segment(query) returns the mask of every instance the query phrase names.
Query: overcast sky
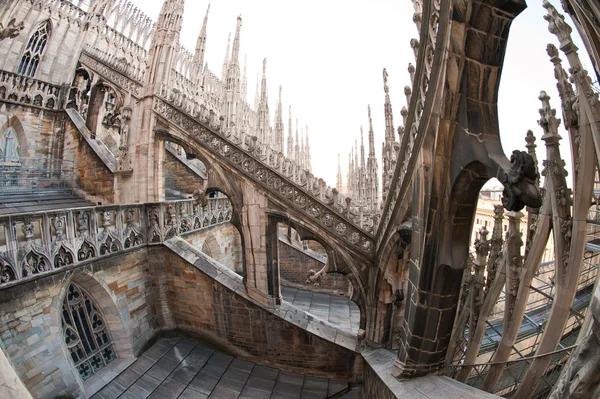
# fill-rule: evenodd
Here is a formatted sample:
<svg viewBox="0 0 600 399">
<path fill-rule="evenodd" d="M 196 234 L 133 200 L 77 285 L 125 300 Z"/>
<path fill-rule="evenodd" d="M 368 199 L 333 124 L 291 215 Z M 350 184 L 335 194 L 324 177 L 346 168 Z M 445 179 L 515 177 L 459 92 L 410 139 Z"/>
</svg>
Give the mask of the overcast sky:
<svg viewBox="0 0 600 399">
<path fill-rule="evenodd" d="M 254 103 L 257 73 L 261 71 L 263 58 L 267 58 L 267 77 L 272 125 L 279 85 L 283 86 L 284 118 L 287 138 L 288 105 L 292 105 L 292 119 L 299 119 L 301 126 L 308 126 L 314 175 L 324 178 L 332 187 L 336 184 L 337 154 L 341 153 L 344 184 L 349 152 L 355 140 L 360 138 L 360 125 L 365 129 L 365 151 L 368 155 L 368 128 L 367 105 L 372 107 L 376 154 L 381 169 L 381 146 L 385 130 L 382 70 L 387 67 L 395 127 L 401 122 L 400 109 L 406 105 L 404 86 L 410 84 L 407 68 L 409 62 L 414 63 L 414 54 L 408 42 L 419 35 L 411 17 L 414 12 L 411 0 L 307 0 L 301 1 L 279 0 L 225 0 L 212 3 L 210 8 L 205 61 L 213 72 L 220 76 L 229 33 L 234 34 L 238 15 L 242 16 L 240 63 L 247 54 L 248 70 L 248 102 Z M 500 89 L 499 106 L 501 139 L 507 155 L 517 148 L 524 150 L 526 130 L 531 129 L 537 135 L 539 160 L 545 158 L 541 129 L 538 125 L 540 102 L 538 98 L 540 90 L 547 90 L 558 116 L 562 117 L 552 66 L 545 51 L 547 42 L 558 45 L 556 37 L 548 32 L 541 1 L 529 0 L 529 7 L 512 24 Z M 192 53 L 208 4 L 206 0 L 187 0 L 181 41 Z M 132 1 L 155 21 L 164 0 L 133 0 Z M 561 150 L 568 151 L 567 135 L 562 133 L 564 140 Z M 584 53 L 582 42 L 576 37 L 576 43 Z M 571 165 L 570 154 L 565 154 L 567 165 Z M 561 11 L 559 2 L 555 0 L 555 5 Z"/>
</svg>

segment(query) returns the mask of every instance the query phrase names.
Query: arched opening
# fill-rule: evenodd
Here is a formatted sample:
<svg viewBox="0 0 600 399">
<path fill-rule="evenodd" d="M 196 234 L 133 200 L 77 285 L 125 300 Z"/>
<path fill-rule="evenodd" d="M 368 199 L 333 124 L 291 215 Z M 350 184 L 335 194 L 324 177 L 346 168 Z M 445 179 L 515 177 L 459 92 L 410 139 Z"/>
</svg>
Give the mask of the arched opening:
<svg viewBox="0 0 600 399">
<path fill-rule="evenodd" d="M 184 238 L 191 244 L 216 261 L 242 276 L 244 275 L 244 270 L 242 238 L 238 229 L 234 222 L 235 217 L 232 203 L 226 195 L 218 191 L 208 191 L 207 196 L 194 207 L 193 224 L 193 230 Z"/>
<path fill-rule="evenodd" d="M 51 30 L 50 21 L 47 20 L 39 24 L 37 28 L 30 37 L 27 44 L 18 66 L 17 73 L 23 75 L 30 77 L 34 77 L 40 63 L 43 54 L 50 37 Z"/>
<path fill-rule="evenodd" d="M 100 308 L 86 291 L 75 283 L 72 282 L 68 285 L 62 308 L 62 325 L 63 339 L 69 356 L 80 378 L 85 381 L 95 375 L 118 358 L 116 348 L 112 341 L 110 332 L 104 316 Z"/>
<path fill-rule="evenodd" d="M 214 258 L 213 251 L 215 246 L 219 246 L 218 245 L 215 240 L 213 235 L 212 234 L 203 242 L 201 251 L 210 257 Z"/>
<path fill-rule="evenodd" d="M 312 239 L 303 240 L 301 235 L 292 227 L 284 223 L 280 223 L 278 232 L 279 262 L 279 273 L 282 298 L 286 301 L 315 316 L 351 333 L 356 333 L 359 329 L 361 314 L 359 307 L 352 301 L 354 288 L 349 278 L 332 267 L 325 247 L 317 241 Z"/>
<path fill-rule="evenodd" d="M 100 81 L 91 91 L 86 117 L 86 127 L 90 130 L 92 137 L 97 139 L 105 144 L 108 149 L 114 154 L 117 154 L 120 142 L 121 114 L 122 101 L 114 88 Z M 82 80 L 81 85 L 85 85 L 85 80 Z"/>
<path fill-rule="evenodd" d="M 69 100 L 67 104 L 67 108 L 73 108 L 77 110 L 85 122 L 86 121 L 89 104 L 92 80 L 93 80 L 90 72 L 86 69 L 79 65 L 73 82 L 69 96 Z"/>
<path fill-rule="evenodd" d="M 19 182 L 21 162 L 18 138 L 15 129 L 10 125 L 0 136 L 0 186 L 18 186 Z"/>
<path fill-rule="evenodd" d="M 186 152 L 182 146 L 172 142 L 167 141 L 165 144 L 164 175 L 165 199 L 170 200 L 188 198 L 196 191 L 202 189 L 203 185 L 207 178 L 207 169 L 205 164 L 199 159 L 191 154 Z"/>
<path fill-rule="evenodd" d="M 131 333 L 125 326 L 123 316 L 126 305 L 116 302 L 105 282 L 99 279 L 92 272 L 80 269 L 75 271 L 70 279 L 62 285 L 61 293 L 53 298 L 51 308 L 52 321 L 50 325 L 58 327 L 57 339 L 63 343 L 63 352 L 66 359 L 65 366 L 70 367 L 76 382 L 88 398 L 105 384 L 105 380 L 126 367 L 132 362 L 135 356 Z M 82 322 L 91 320 L 92 324 L 88 334 L 81 335 Z M 111 354 L 101 352 L 110 346 L 116 357 L 111 361 Z M 79 366 L 86 363 L 89 369 L 80 370 Z M 79 292 L 80 298 L 73 298 L 73 292 Z M 80 372 L 89 373 L 91 369 L 91 375 L 84 377 Z M 83 346 L 90 345 L 87 340 L 92 340 L 96 346 Z M 96 337 L 96 335 L 104 332 L 107 336 Z M 67 344 L 67 334 L 72 337 Z M 77 313 L 72 315 L 72 306 Z M 101 361 L 104 367 L 97 367 Z M 95 361 L 96 367 L 89 363 Z M 66 315 L 72 319 L 65 320 Z M 100 317 L 104 324 L 98 322 Z M 67 374 L 67 369 L 62 371 Z M 77 356 L 73 357 L 72 352 Z"/>
</svg>

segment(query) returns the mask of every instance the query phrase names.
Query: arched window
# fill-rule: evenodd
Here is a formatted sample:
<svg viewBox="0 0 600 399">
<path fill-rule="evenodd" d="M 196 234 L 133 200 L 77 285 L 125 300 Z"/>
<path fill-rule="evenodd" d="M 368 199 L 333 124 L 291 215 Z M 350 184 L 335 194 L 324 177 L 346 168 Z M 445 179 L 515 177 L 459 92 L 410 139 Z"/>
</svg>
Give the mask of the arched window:
<svg viewBox="0 0 600 399">
<path fill-rule="evenodd" d="M 75 367 L 84 381 L 117 358 L 117 354 L 113 345 L 103 316 L 89 295 L 75 284 L 71 283 L 68 288 L 63 304 L 62 321 L 64 341 Z"/>
<path fill-rule="evenodd" d="M 38 29 L 33 33 L 28 42 L 24 53 L 21 59 L 17 72 L 19 74 L 31 77 L 34 76 L 49 38 L 50 30 L 50 24 L 48 20 L 39 25 Z"/>
<path fill-rule="evenodd" d="M 10 126 L 6 131 L 0 138 L 0 164 L 5 163 L 18 163 L 20 158 L 19 155 L 18 141 L 17 136 L 13 129 Z"/>
</svg>

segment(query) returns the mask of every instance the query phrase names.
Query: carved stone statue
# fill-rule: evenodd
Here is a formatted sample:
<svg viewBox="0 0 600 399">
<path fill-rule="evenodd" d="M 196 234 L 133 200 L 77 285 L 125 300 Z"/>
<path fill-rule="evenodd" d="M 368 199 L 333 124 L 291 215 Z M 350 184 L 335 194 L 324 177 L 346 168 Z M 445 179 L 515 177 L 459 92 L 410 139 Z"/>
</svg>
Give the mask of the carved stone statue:
<svg viewBox="0 0 600 399">
<path fill-rule="evenodd" d="M 502 201 L 504 207 L 510 211 L 520 211 L 526 206 L 533 208 L 539 208 L 542 202 L 542 198 L 540 193 L 536 184 L 537 174 L 534 159 L 527 152 L 514 150 L 510 159 L 511 165 L 510 169 L 506 171 L 501 181 L 504 186 Z"/>
<path fill-rule="evenodd" d="M 12 18 L 9 22 L 5 28 L 0 22 L 0 41 L 5 40 L 3 39 L 11 38 L 11 39 L 15 38 L 19 35 L 20 31 L 24 29 L 24 23 L 23 21 L 16 25 L 16 19 Z"/>
</svg>

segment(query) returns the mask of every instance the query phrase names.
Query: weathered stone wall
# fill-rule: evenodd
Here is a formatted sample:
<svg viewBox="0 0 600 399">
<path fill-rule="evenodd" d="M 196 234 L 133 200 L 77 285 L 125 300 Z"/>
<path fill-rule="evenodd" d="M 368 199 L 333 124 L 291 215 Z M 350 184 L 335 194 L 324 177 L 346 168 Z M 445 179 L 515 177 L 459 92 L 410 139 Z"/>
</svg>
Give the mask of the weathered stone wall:
<svg viewBox="0 0 600 399">
<path fill-rule="evenodd" d="M 186 241 L 202 251 L 220 263 L 239 274 L 243 274 L 243 255 L 240 235 L 237 229 L 230 223 L 223 223 L 186 236 Z"/>
<path fill-rule="evenodd" d="M 18 375 L 34 398 L 52 398 L 61 394 L 71 394 L 77 397 L 81 392 L 81 382 L 67 356 L 63 343 L 61 315 L 63 301 L 69 283 L 74 282 L 89 293 L 101 309 L 120 358 L 130 358 L 138 354 L 159 329 L 154 306 L 154 298 L 147 259 L 147 249 L 141 249 L 122 256 L 100 261 L 71 273 L 61 273 L 0 291 L 0 345 Z"/>
<path fill-rule="evenodd" d="M 325 266 L 322 262 L 307 254 L 299 249 L 279 240 L 279 260 L 281 284 L 292 286 L 309 290 L 323 291 L 335 294 L 343 294 L 347 295 L 349 286 L 348 280 L 342 275 L 338 273 L 329 273 L 324 275 L 321 279 L 320 286 L 316 287 L 306 284 L 307 277 L 310 270 L 319 271 Z"/>
<path fill-rule="evenodd" d="M 65 125 L 64 155 L 64 159 L 74 161 L 76 184 L 77 187 L 84 191 L 87 198 L 97 203 L 109 204 L 114 202 L 114 175 L 88 144 L 70 120 Z"/>
<path fill-rule="evenodd" d="M 167 249 L 157 247 L 150 250 L 150 257 L 157 260 L 157 266 L 165 265 L 163 275 L 152 273 L 156 284 L 166 286 L 165 296 L 156 308 L 168 313 L 160 316 L 166 320 L 171 319 L 174 327 L 213 343 L 239 356 L 294 372 L 354 380 L 362 379 L 363 366 L 362 359 L 359 354 L 316 336 L 273 314 L 238 294 L 231 291 Z"/>
<path fill-rule="evenodd" d="M 167 188 L 171 188 L 184 194 L 191 194 L 195 191 L 202 188 L 202 181 L 200 177 L 186 166 L 184 163 L 179 160 L 168 151 L 167 150 L 164 163 L 164 174 L 167 181 L 165 185 Z"/>
</svg>

